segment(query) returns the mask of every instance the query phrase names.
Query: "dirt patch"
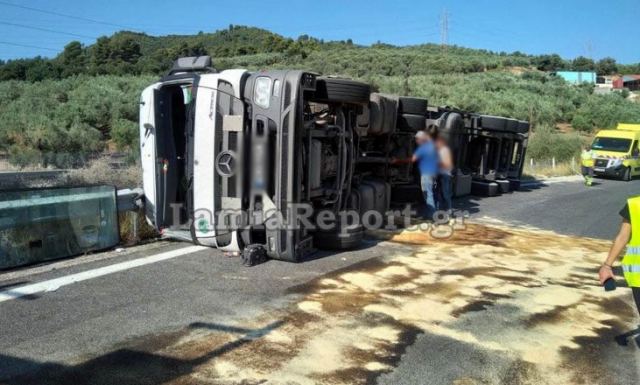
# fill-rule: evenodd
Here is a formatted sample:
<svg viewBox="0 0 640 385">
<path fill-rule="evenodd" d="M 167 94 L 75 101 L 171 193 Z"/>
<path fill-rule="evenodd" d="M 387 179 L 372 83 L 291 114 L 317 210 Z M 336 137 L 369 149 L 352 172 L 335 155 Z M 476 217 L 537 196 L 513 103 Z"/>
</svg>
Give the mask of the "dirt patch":
<svg viewBox="0 0 640 385">
<path fill-rule="evenodd" d="M 485 226 L 476 224 L 465 224 L 463 229 L 456 230 L 451 237 L 443 238 L 433 237 L 431 231 L 422 231 L 415 229 L 394 233 L 380 231 L 371 233 L 376 237 L 389 240 L 395 242 L 414 245 L 425 245 L 442 243 L 446 243 L 461 246 L 477 244 L 480 240 L 485 245 L 500 247 L 504 246 L 504 241 L 512 235 L 508 232 L 498 228 Z"/>
<path fill-rule="evenodd" d="M 494 304 L 494 302 L 485 300 L 479 300 L 481 301 L 472 302 L 460 308 L 453 311 L 452 316 L 457 318 L 466 313 L 471 312 L 476 312 L 485 310 L 490 306 Z"/>
<path fill-rule="evenodd" d="M 505 372 L 500 382 L 505 385 L 539 385 L 556 384 L 561 382 L 548 382 L 540 371 L 540 369 L 533 364 L 522 360 L 515 360 L 508 368 Z"/>
</svg>

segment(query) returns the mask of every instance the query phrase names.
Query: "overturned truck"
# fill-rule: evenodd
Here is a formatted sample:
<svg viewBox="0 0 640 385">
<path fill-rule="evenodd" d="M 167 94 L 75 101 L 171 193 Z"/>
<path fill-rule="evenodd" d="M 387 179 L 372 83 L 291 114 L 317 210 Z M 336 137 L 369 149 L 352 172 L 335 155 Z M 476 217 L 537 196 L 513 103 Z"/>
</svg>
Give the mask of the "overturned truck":
<svg viewBox="0 0 640 385">
<path fill-rule="evenodd" d="M 449 108 L 432 108 L 422 99 L 373 93 L 369 85 L 351 80 L 320 76 L 314 73 L 296 70 L 279 70 L 256 72 L 241 70 L 214 71 L 209 57 L 180 58 L 167 75 L 143 91 L 140 103 L 140 144 L 147 220 L 165 236 L 231 251 L 260 248 L 271 258 L 292 261 L 300 260 L 317 248 L 347 249 L 358 246 L 364 237 L 363 216 L 377 213 L 384 222 L 390 206 L 421 202 L 418 180 L 412 165 L 394 165 L 391 159 L 410 157 L 414 150 L 414 135 L 417 130 L 428 130 L 448 137 L 458 166 L 454 178 L 457 196 L 475 192 L 490 195 L 516 187 L 520 179 L 528 132 L 528 123 L 509 119 L 471 114 Z"/>
</svg>

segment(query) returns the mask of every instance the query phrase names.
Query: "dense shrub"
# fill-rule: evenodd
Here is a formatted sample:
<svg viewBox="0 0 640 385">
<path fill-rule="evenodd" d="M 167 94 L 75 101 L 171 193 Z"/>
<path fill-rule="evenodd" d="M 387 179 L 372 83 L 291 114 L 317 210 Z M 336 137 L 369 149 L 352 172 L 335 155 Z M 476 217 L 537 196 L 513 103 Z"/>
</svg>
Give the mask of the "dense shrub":
<svg viewBox="0 0 640 385">
<path fill-rule="evenodd" d="M 579 107 L 576 111 L 571 124 L 577 129 L 586 131 L 590 131 L 595 128 L 599 129 L 606 128 L 615 128 L 618 122 L 635 123 L 640 122 L 640 104 L 626 100 L 622 94 L 615 93 L 604 95 L 592 95 L 583 103 Z"/>
<path fill-rule="evenodd" d="M 12 81 L 8 82 L 0 82 L 0 152 L 8 153 L 12 162 L 19 165 L 32 164 L 51 165 L 59 167 L 81 166 L 88 158 L 102 151 L 107 141 L 111 139 L 124 150 L 131 147 L 136 148 L 137 132 L 137 114 L 139 95 L 142 89 L 153 81 L 154 77 L 114 76 L 91 77 L 84 75 L 57 81 L 50 80 L 34 83 Z"/>
<path fill-rule="evenodd" d="M 536 131 L 532 135 L 529 141 L 527 152 L 528 157 L 539 161 L 555 159 L 559 162 L 567 161 L 574 157 L 578 157 L 582 148 L 584 141 L 577 133 L 566 133 L 558 132 L 553 128 L 546 125 L 538 127 Z"/>
</svg>

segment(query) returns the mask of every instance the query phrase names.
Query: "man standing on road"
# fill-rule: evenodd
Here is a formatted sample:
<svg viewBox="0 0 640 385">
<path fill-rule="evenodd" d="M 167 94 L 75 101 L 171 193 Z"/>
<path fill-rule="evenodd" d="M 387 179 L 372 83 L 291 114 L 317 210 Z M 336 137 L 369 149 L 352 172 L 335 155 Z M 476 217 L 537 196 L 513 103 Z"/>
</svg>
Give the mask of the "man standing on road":
<svg viewBox="0 0 640 385">
<path fill-rule="evenodd" d="M 618 235 L 617 235 L 605 261 L 599 271 L 599 280 L 602 285 L 608 280 L 614 278 L 613 265 L 618 258 L 622 251 L 626 247 L 626 252 L 622 262 L 622 266 L 627 285 L 632 289 L 633 297 L 640 315 L 640 196 L 628 199 L 627 203 L 620 213 L 623 219 Z"/>
<path fill-rule="evenodd" d="M 594 172 L 593 168 L 594 166 L 593 153 L 590 146 L 586 146 L 583 151 L 581 155 L 581 168 L 582 174 L 585 179 L 585 186 L 591 186 L 593 181 Z"/>
<path fill-rule="evenodd" d="M 421 187 L 426 205 L 425 217 L 429 220 L 432 220 L 436 210 L 436 205 L 435 200 L 434 189 L 438 172 L 438 166 L 439 160 L 437 151 L 431 136 L 424 131 L 418 131 L 415 136 L 417 147 L 412 158 L 408 159 L 392 160 L 392 164 L 418 163 L 421 179 Z"/>
<path fill-rule="evenodd" d="M 438 153 L 440 163 L 439 164 L 439 173 L 437 185 L 438 185 L 438 210 L 446 211 L 448 215 L 451 215 L 452 207 L 452 185 L 453 161 L 451 151 L 445 139 L 440 135 L 436 140 L 436 146 Z"/>
</svg>

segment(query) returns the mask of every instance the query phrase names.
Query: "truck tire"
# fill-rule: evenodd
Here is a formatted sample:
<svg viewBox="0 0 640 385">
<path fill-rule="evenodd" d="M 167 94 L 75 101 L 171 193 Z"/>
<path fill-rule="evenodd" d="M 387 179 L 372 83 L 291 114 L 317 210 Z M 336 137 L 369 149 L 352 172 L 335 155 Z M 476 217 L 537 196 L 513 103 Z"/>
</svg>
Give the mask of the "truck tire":
<svg viewBox="0 0 640 385">
<path fill-rule="evenodd" d="M 520 133 L 525 134 L 529 133 L 530 127 L 530 123 L 526 121 L 519 121 L 517 132 Z"/>
<path fill-rule="evenodd" d="M 443 127 L 439 128 L 444 132 L 450 132 L 448 133 L 460 132 L 464 130 L 464 122 L 463 118 L 461 114 L 456 112 L 452 112 L 447 114 Z"/>
<path fill-rule="evenodd" d="M 316 91 L 313 100 L 321 102 L 331 102 L 355 104 L 365 104 L 369 103 L 371 91 L 370 85 L 364 83 L 346 79 L 326 78 L 318 78 Z"/>
<path fill-rule="evenodd" d="M 377 135 L 382 134 L 385 115 L 385 111 L 383 101 L 379 94 L 371 94 L 371 98 L 369 106 L 370 119 L 369 120 L 369 130 L 368 134 L 373 135 Z"/>
<path fill-rule="evenodd" d="M 346 230 L 346 234 L 342 235 L 340 229 L 329 231 L 324 231 L 320 230 L 313 234 L 314 244 L 315 248 L 327 250 L 344 250 L 353 249 L 359 246 L 362 242 L 364 238 L 364 227 L 361 225 L 351 227 Z"/>
<path fill-rule="evenodd" d="M 415 132 L 421 130 L 426 130 L 426 118 L 424 115 L 406 114 L 400 114 L 398 117 L 398 128 L 403 131 L 408 131 Z"/>
<path fill-rule="evenodd" d="M 395 98 L 386 96 L 382 96 L 381 100 L 381 104 L 383 107 L 384 114 L 383 117 L 382 130 L 381 134 L 385 135 L 387 134 L 391 134 L 395 131 L 396 127 L 398 112 L 398 100 Z"/>
<path fill-rule="evenodd" d="M 484 129 L 496 131 L 503 131 L 506 129 L 507 119 L 501 117 L 485 115 L 481 115 L 481 129 Z"/>
<path fill-rule="evenodd" d="M 507 119 L 506 124 L 506 131 L 513 132 L 518 132 L 519 125 L 519 121 L 514 119 Z"/>
<path fill-rule="evenodd" d="M 403 97 L 399 97 L 399 112 L 402 114 L 425 115 L 427 111 L 428 103 L 428 99 L 419 98 Z"/>
<path fill-rule="evenodd" d="M 631 168 L 630 167 L 626 167 L 624 172 L 622 180 L 628 182 L 632 180 L 631 172 Z"/>
<path fill-rule="evenodd" d="M 494 182 L 498 184 L 498 185 L 500 193 L 503 194 L 509 193 L 513 190 L 511 190 L 510 182 L 507 180 L 501 179 Z"/>
<path fill-rule="evenodd" d="M 473 180 L 472 183 L 471 194 L 475 196 L 486 197 L 491 197 L 495 196 L 500 195 L 500 190 L 499 186 L 496 182 L 486 181 L 477 181 Z"/>
</svg>

